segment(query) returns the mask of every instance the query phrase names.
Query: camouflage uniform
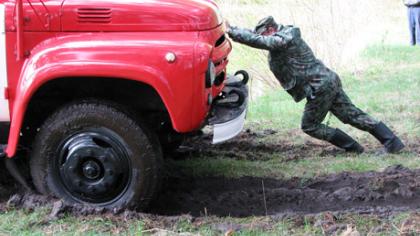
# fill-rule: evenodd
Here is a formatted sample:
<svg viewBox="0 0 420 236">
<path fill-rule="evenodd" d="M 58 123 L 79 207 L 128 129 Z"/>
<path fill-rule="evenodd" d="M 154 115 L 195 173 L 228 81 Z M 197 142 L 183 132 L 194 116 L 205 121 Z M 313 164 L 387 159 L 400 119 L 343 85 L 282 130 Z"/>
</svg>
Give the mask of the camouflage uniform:
<svg viewBox="0 0 420 236">
<path fill-rule="evenodd" d="M 314 55 L 311 49 L 301 37 L 300 29 L 292 26 L 283 26 L 279 25 L 277 32 L 269 36 L 264 36 L 257 34 L 250 30 L 233 27 L 228 31 L 229 36 L 235 41 L 255 48 L 269 50 L 269 62 L 270 68 L 284 89 L 298 102 L 306 98 L 307 100 L 301 126 L 304 132 L 316 138 L 332 142 L 331 141 L 337 130 L 327 126 L 322 123 L 328 112 L 330 111 L 344 123 L 349 124 L 362 130 L 371 132 L 380 123 L 358 108 L 353 104 L 342 88 L 341 81 L 337 74 L 329 69 L 319 60 Z"/>
</svg>

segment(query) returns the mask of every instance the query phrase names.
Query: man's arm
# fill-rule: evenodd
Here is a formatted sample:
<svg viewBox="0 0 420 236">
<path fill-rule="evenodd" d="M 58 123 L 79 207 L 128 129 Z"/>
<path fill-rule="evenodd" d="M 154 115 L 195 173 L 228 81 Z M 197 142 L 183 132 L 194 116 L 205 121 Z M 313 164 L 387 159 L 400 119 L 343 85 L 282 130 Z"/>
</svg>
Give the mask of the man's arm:
<svg viewBox="0 0 420 236">
<path fill-rule="evenodd" d="M 241 43 L 255 48 L 269 50 L 274 50 L 284 48 L 287 44 L 293 40 L 296 35 L 291 32 L 289 33 L 279 34 L 279 33 L 269 36 L 264 36 L 254 33 L 250 30 L 236 27 L 230 27 L 228 31 L 228 35 L 233 41 Z"/>
</svg>

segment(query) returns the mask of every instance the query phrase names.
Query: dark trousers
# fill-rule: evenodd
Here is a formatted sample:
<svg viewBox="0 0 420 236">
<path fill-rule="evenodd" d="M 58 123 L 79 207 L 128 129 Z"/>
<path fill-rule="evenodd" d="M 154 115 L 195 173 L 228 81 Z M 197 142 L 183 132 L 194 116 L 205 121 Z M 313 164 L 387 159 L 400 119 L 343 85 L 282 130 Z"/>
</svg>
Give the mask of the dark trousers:
<svg viewBox="0 0 420 236">
<path fill-rule="evenodd" d="M 361 130 L 371 132 L 379 122 L 354 105 L 348 96 L 347 96 L 342 87 L 341 82 L 338 76 L 333 76 L 335 77 L 328 78 L 328 82 L 316 93 L 314 98 L 308 98 L 303 115 L 301 126 L 303 131 L 309 135 L 315 138 L 330 142 L 336 131 L 336 129 L 323 124 L 322 123 L 329 111 L 345 124 L 349 124 Z"/>
<path fill-rule="evenodd" d="M 411 6 L 413 7 L 408 7 L 408 11 L 409 25 L 410 33 L 411 45 L 420 45 L 420 6 Z"/>
</svg>

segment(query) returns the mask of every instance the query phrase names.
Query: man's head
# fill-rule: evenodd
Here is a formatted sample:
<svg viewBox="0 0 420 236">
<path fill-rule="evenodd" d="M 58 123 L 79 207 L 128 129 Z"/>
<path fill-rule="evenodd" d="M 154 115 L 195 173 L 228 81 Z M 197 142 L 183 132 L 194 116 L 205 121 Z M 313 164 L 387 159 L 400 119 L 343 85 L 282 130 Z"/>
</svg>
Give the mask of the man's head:
<svg viewBox="0 0 420 236">
<path fill-rule="evenodd" d="M 264 35 L 270 35 L 274 33 L 278 30 L 278 25 L 272 16 L 268 16 L 259 21 L 256 27 L 254 32 L 257 34 Z"/>
</svg>

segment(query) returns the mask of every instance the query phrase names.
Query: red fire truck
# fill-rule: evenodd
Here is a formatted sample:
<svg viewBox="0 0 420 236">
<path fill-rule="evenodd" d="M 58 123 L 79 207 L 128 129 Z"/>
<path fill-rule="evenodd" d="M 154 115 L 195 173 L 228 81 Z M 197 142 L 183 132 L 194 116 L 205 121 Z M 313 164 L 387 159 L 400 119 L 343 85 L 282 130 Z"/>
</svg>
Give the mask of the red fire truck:
<svg viewBox="0 0 420 236">
<path fill-rule="evenodd" d="M 238 71 L 242 76 L 230 76 L 227 72 L 228 56 L 232 48 L 231 43 L 225 36 L 225 26 L 218 8 L 214 2 L 201 0 L 0 0 L 0 156 L 10 162 L 18 157 L 27 159 L 33 184 L 40 193 L 53 195 L 69 202 L 111 208 L 119 207 L 144 209 L 158 191 L 162 164 L 162 149 L 177 142 L 180 135 L 194 132 L 209 124 L 213 127 L 214 143 L 222 142 L 234 137 L 242 130 L 247 106 L 246 72 Z M 22 180 L 21 175 L 14 164 L 6 164 L 16 178 Z M 26 152 L 28 157 L 20 157 L 19 152 Z"/>
</svg>

